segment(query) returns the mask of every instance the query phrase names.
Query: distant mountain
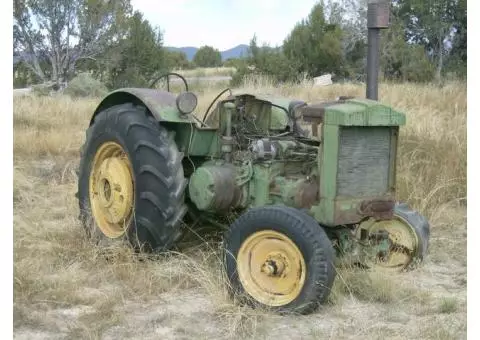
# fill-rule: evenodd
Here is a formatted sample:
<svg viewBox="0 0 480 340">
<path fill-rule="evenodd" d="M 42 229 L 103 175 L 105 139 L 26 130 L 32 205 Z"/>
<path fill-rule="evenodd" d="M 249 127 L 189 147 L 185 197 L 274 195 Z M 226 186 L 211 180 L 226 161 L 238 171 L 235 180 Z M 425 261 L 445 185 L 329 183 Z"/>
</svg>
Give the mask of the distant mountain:
<svg viewBox="0 0 480 340">
<path fill-rule="evenodd" d="M 249 46 L 244 44 L 239 45 L 232 48 L 221 52 L 222 61 L 226 60 L 230 58 L 238 58 L 246 56 L 248 51 Z M 179 51 L 184 52 L 188 60 L 192 61 L 194 56 L 198 49 L 197 47 L 172 47 L 170 46 L 166 48 L 172 51 Z"/>
<path fill-rule="evenodd" d="M 249 46 L 244 44 L 239 45 L 232 48 L 221 52 L 222 60 L 226 60 L 230 58 L 235 58 L 246 57 L 247 55 Z"/>
<path fill-rule="evenodd" d="M 189 61 L 192 61 L 194 56 L 198 49 L 199 48 L 193 47 L 165 47 L 169 50 L 173 51 L 177 51 L 184 52 L 186 56 Z"/>
</svg>

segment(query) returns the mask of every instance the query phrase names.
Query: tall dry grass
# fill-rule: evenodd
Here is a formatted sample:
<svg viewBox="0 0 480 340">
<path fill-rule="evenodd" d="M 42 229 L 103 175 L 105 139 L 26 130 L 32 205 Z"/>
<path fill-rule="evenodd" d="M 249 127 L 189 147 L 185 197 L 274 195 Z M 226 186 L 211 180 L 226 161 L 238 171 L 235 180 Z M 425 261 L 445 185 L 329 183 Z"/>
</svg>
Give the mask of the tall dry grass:
<svg viewBox="0 0 480 340">
<path fill-rule="evenodd" d="M 213 319 L 229 337 L 257 336 L 262 323 L 272 319 L 268 313 L 250 310 L 234 304 L 228 297 L 221 274 L 217 243 L 198 241 L 180 253 L 149 259 L 134 254 L 127 248 L 98 249 L 89 242 L 77 220 L 78 210 L 74 195 L 76 191 L 76 166 L 88 123 L 98 99 L 73 100 L 68 97 L 27 97 L 14 97 L 14 316 L 16 329 L 54 330 L 74 338 L 99 338 L 107 329 L 127 322 L 129 312 L 121 308 L 132 301 L 143 304 L 167 295 L 174 295 L 193 289 L 208 297 L 213 309 Z M 465 210 L 457 208 L 466 202 L 466 83 L 450 83 L 441 88 L 431 85 L 401 84 L 381 84 L 379 95 L 382 101 L 407 113 L 407 126 L 402 129 L 399 150 L 397 182 L 399 198 L 407 201 L 430 217 L 433 224 L 451 228 L 465 219 Z M 431 307 L 431 301 L 421 292 L 414 293 L 410 282 L 376 276 L 354 275 L 345 271 L 337 281 L 331 302 L 340 304 L 344 297 L 375 303 L 393 303 L 398 308 L 414 308 L 428 313 L 459 316 L 463 311 L 462 302 L 450 300 Z M 364 86 L 347 84 L 313 88 L 307 84 L 291 86 L 274 87 L 266 80 L 247 81 L 240 91 L 283 95 L 308 101 L 330 100 L 340 95 L 364 96 Z M 449 235 L 434 245 L 434 252 L 460 255 L 464 261 L 467 253 L 458 250 L 464 240 L 453 243 Z M 220 90 L 211 87 L 203 91 L 200 98 L 201 113 Z M 62 320 L 67 316 L 51 313 L 58 310 L 76 313 L 77 317 L 67 324 Z M 381 337 L 374 326 L 364 331 Z M 417 303 L 412 307 L 405 307 L 407 303 Z M 448 335 L 452 330 L 440 330 Z"/>
<path fill-rule="evenodd" d="M 175 70 L 173 71 L 179 73 L 185 77 L 189 78 L 208 77 L 228 76 L 232 76 L 237 70 L 233 67 L 199 67 L 189 70 Z"/>
</svg>

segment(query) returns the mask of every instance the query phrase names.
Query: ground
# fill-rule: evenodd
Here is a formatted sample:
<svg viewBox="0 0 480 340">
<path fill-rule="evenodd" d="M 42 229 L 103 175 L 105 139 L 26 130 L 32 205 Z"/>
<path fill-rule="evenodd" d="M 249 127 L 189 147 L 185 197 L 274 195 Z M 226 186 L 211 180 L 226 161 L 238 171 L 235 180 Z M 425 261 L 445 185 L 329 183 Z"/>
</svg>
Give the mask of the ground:
<svg viewBox="0 0 480 340">
<path fill-rule="evenodd" d="M 254 310 L 237 304 L 227 295 L 218 252 L 220 240 L 215 234 L 203 242 L 199 239 L 183 244 L 178 251 L 155 259 L 136 256 L 126 247 L 98 248 L 87 239 L 77 219 L 78 206 L 75 198 L 79 149 L 84 139 L 84 132 L 98 99 L 88 99 L 17 97 L 14 103 L 14 338 L 23 339 L 308 339 L 466 339 L 466 307 L 467 271 L 466 242 L 466 83 L 452 83 L 444 86 L 401 84 L 381 84 L 380 98 L 407 113 L 408 124 L 403 130 L 399 147 L 398 182 L 399 197 L 427 216 L 432 224 L 429 256 L 423 265 L 411 272 L 388 275 L 373 271 L 340 269 L 329 303 L 315 313 L 307 316 L 279 316 L 264 310 Z M 273 92 L 307 100 L 328 100 L 340 95 L 364 96 L 364 88 L 356 85 L 339 85 L 323 88 L 304 86 L 274 88 L 256 83 L 254 91 Z M 200 94 L 205 108 L 219 90 Z"/>
</svg>

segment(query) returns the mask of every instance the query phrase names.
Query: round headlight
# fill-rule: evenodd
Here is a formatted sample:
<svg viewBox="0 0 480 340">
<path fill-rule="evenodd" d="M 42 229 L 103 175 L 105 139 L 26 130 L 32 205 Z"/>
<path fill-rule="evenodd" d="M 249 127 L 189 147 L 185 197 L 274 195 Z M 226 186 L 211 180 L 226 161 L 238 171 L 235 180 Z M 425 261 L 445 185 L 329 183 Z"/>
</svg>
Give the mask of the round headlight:
<svg viewBox="0 0 480 340">
<path fill-rule="evenodd" d="M 188 114 L 192 112 L 193 112 L 197 105 L 197 98 L 195 94 L 191 92 L 183 92 L 177 96 L 176 101 L 177 109 L 183 114 Z"/>
</svg>

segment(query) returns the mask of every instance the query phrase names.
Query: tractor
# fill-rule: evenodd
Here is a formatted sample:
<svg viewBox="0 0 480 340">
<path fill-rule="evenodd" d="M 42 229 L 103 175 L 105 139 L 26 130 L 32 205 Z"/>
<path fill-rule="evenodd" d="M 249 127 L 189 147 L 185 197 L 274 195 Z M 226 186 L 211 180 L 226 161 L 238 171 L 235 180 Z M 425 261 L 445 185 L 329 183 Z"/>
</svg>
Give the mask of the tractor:
<svg viewBox="0 0 480 340">
<path fill-rule="evenodd" d="M 167 81 L 174 75 L 184 80 L 186 90 L 177 95 L 154 88 L 125 88 L 113 91 L 101 101 L 92 115 L 81 152 L 77 195 L 82 223 L 89 235 L 100 243 L 126 241 L 140 252 L 165 252 L 175 246 L 185 232 L 185 224 L 198 219 L 226 229 L 222 241 L 224 269 L 230 292 L 252 304 L 282 312 L 310 313 L 326 302 L 335 279 L 337 266 L 346 262 L 365 267 L 407 271 L 423 260 L 427 254 L 430 229 L 427 219 L 407 205 L 396 200 L 396 165 L 399 128 L 407 122 L 404 114 L 378 101 L 379 30 L 388 27 L 389 5 L 381 2 L 368 4 L 367 98 L 338 97 L 335 101 L 314 103 L 249 93 L 234 93 L 228 89 L 221 92 L 203 115 L 196 111 L 198 97 L 189 90 L 187 81 L 180 74 L 166 74 Z"/>
</svg>

